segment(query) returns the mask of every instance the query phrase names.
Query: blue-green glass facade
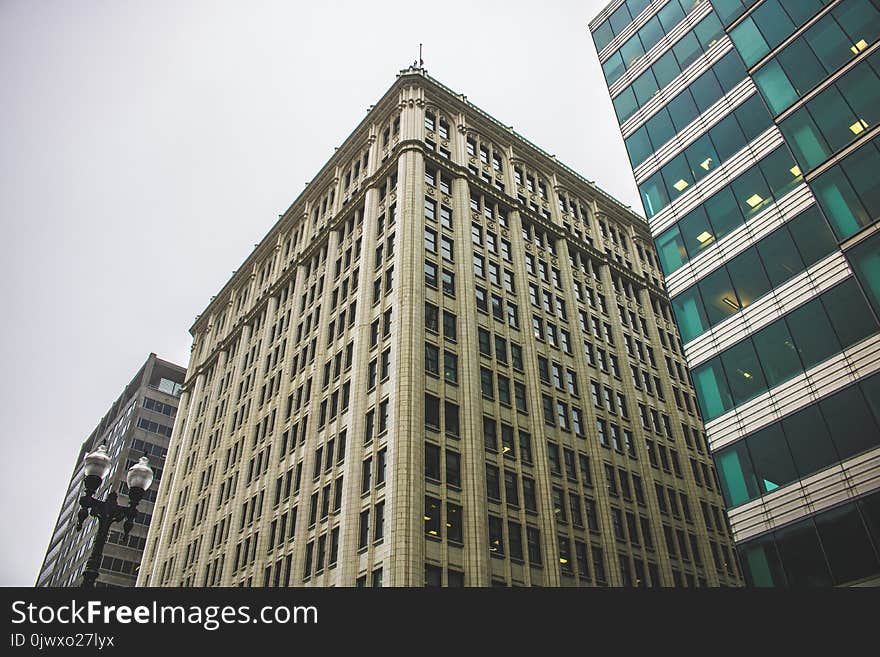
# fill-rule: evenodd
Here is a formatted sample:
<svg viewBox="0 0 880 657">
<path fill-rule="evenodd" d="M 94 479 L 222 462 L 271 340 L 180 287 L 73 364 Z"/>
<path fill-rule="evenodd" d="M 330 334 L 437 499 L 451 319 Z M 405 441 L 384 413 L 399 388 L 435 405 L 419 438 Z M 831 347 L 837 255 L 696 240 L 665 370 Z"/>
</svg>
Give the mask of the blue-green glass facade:
<svg viewBox="0 0 880 657">
<path fill-rule="evenodd" d="M 666 281 L 748 585 L 760 586 L 825 586 L 880 582 L 880 477 L 858 474 L 880 468 L 880 92 L 880 0 L 764 0 L 658 1 L 616 0 L 591 22 L 590 28 Z M 794 515 L 780 501 L 792 487 L 800 487 L 805 503 Z M 833 484 L 820 483 L 838 471 L 845 474 Z M 754 533 L 759 520 L 774 530 Z"/>
</svg>

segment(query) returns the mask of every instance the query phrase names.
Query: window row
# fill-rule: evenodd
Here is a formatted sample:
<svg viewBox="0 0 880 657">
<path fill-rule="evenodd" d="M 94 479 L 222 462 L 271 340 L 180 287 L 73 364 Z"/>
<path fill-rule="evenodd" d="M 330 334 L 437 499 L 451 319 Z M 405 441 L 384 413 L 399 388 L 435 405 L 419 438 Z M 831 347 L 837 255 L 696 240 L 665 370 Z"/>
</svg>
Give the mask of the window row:
<svg viewBox="0 0 880 657">
<path fill-rule="evenodd" d="M 694 385 L 704 421 L 708 421 L 802 373 L 818 363 L 843 350 L 877 330 L 877 323 L 856 281 L 850 278 L 732 346 L 693 370 Z"/>
<path fill-rule="evenodd" d="M 843 240 L 875 221 L 880 214 L 880 182 L 875 172 L 880 170 L 880 138 L 875 137 L 809 183 L 820 206 L 839 239 Z"/>
<path fill-rule="evenodd" d="M 457 317 L 452 313 L 445 310 L 441 310 L 435 305 L 429 302 L 425 302 L 425 327 L 427 331 L 438 335 L 442 332 L 444 339 L 453 342 L 457 342 Z"/>
<path fill-rule="evenodd" d="M 493 418 L 483 416 L 483 433 L 485 449 L 492 453 L 500 453 L 507 459 L 515 460 L 518 452 L 522 463 L 531 465 L 532 461 L 532 445 L 530 433 L 520 429 L 515 436 L 515 430 L 511 425 L 501 422 L 499 431 L 499 423 Z M 500 451 L 499 448 L 499 437 L 500 439 Z"/>
<path fill-rule="evenodd" d="M 454 489 L 461 489 L 461 458 L 459 453 L 448 448 L 444 449 L 430 442 L 426 442 L 424 463 L 425 471 L 425 477 L 427 481 L 439 483 L 443 482 Z M 446 465 L 441 472 L 441 463 Z M 445 455 L 444 459 L 441 455 Z"/>
<path fill-rule="evenodd" d="M 489 305 L 491 301 L 491 313 L 493 318 L 500 322 L 506 322 L 512 329 L 519 330 L 518 306 L 510 301 L 505 301 L 501 295 L 491 293 L 479 286 L 475 286 L 475 300 L 477 309 L 484 313 L 489 313 Z"/>
<path fill-rule="evenodd" d="M 387 457 L 387 451 L 385 447 L 376 452 L 375 457 L 371 456 L 362 461 L 361 478 L 361 495 L 369 493 L 371 489 L 380 487 L 384 485 L 386 477 Z"/>
<path fill-rule="evenodd" d="M 619 34 L 650 4 L 650 0 L 624 0 L 624 2 L 604 21 L 592 32 L 597 51 L 602 51 L 615 36 Z"/>
<path fill-rule="evenodd" d="M 546 394 L 542 394 L 542 403 L 544 424 L 548 426 L 554 427 L 558 425 L 563 431 L 572 432 L 582 438 L 586 438 L 586 427 L 584 423 L 581 410 L 573 405 L 571 405 L 569 415 L 569 404 L 561 400 L 556 400 L 551 396 Z"/>
<path fill-rule="evenodd" d="M 629 85 L 639 107 L 674 80 L 708 50 L 725 33 L 715 13 L 711 13 L 682 37 L 644 72 Z M 603 66 L 607 80 L 609 71 L 613 72 L 614 65 L 610 59 Z"/>
<path fill-rule="evenodd" d="M 857 139 L 861 133 L 880 122 L 880 54 L 874 54 L 841 77 L 832 85 L 824 89 L 781 123 L 780 128 L 804 172 L 808 172 Z"/>
<path fill-rule="evenodd" d="M 528 283 L 530 303 L 537 308 L 543 308 L 544 312 L 550 315 L 556 315 L 561 321 L 567 321 L 566 303 L 564 298 L 560 295 L 555 297 L 551 292 L 532 283 Z"/>
<path fill-rule="evenodd" d="M 767 0 L 733 29 L 728 34 L 745 62 L 746 66 L 751 67 L 813 17 L 825 6 L 829 5 L 832 0 Z"/>
<path fill-rule="evenodd" d="M 438 118 L 434 111 L 426 108 L 424 116 L 424 123 L 425 129 L 434 132 L 435 130 L 441 139 L 449 139 L 449 124 L 446 118 L 441 115 Z"/>
<path fill-rule="evenodd" d="M 664 274 L 668 275 L 683 266 L 717 241 L 743 224 L 770 204 L 782 197 L 803 180 L 802 172 L 784 145 L 778 148 L 734 179 L 732 183 L 717 192 L 663 233 L 656 238 L 655 242 Z M 648 187 L 649 181 L 642 185 L 646 208 L 651 207 L 653 202 L 649 197 L 662 204 L 666 188 L 658 184 Z"/>
<path fill-rule="evenodd" d="M 449 230 L 453 230 L 453 214 L 452 209 L 440 203 L 438 212 L 438 203 L 430 197 L 425 197 L 425 217 L 427 221 L 436 222 L 439 216 L 440 223 L 442 227 Z"/>
<path fill-rule="evenodd" d="M 448 437 L 455 438 L 459 438 L 460 423 L 459 408 L 457 404 L 447 400 L 443 400 L 442 427 L 441 424 L 441 400 L 437 397 L 429 393 L 425 393 L 424 399 L 425 407 L 425 425 L 430 429 L 438 431 L 442 430 Z"/>
<path fill-rule="evenodd" d="M 876 493 L 834 508 L 742 544 L 739 549 L 742 556 L 743 573 L 748 586 L 804 588 L 824 588 L 851 583 L 870 575 L 875 575 L 880 567 L 877 555 L 880 551 L 880 493 Z"/>
<path fill-rule="evenodd" d="M 880 35 L 880 10 L 872 0 L 844 0 L 811 26 L 753 74 L 753 79 L 774 115 L 780 114 L 831 74 L 873 44 Z"/>
<path fill-rule="evenodd" d="M 471 227 L 472 242 L 475 248 L 478 247 L 482 250 L 484 246 L 491 253 L 497 256 L 501 256 L 506 262 L 512 262 L 511 243 L 505 239 L 499 239 L 496 233 L 487 229 L 484 231 L 483 226 L 473 220 Z"/>
<path fill-rule="evenodd" d="M 644 125 L 625 141 L 628 151 L 638 149 L 629 143 L 649 140 L 654 146 L 654 151 L 664 144 L 743 80 L 747 74 L 740 58 L 735 52 L 729 52 L 698 77 L 647 120 Z M 629 87 L 614 98 L 613 105 L 620 124 L 624 124 L 651 96 L 637 98 L 633 87 Z M 642 161 L 631 155 L 631 160 L 634 166 Z"/>
<path fill-rule="evenodd" d="M 449 262 L 454 262 L 454 241 L 451 237 L 441 234 L 439 237 L 439 250 L 442 260 Z M 438 253 L 438 235 L 436 231 L 427 227 L 424 230 L 424 247 L 426 252 L 436 256 Z"/>
<path fill-rule="evenodd" d="M 832 395 L 719 451 L 715 457 L 725 501 L 729 509 L 738 506 L 876 446 L 880 443 L 880 375 L 873 376 Z"/>
<path fill-rule="evenodd" d="M 533 334 L 536 340 L 547 343 L 555 349 L 559 349 L 568 354 L 572 354 L 571 343 L 571 336 L 569 331 L 559 327 L 554 323 L 549 321 L 545 322 L 543 318 L 533 314 L 532 318 Z"/>
<path fill-rule="evenodd" d="M 358 550 L 364 550 L 370 545 L 371 539 L 373 544 L 382 542 L 384 537 L 384 511 L 385 501 L 379 501 L 373 506 L 372 530 L 372 540 L 371 538 L 371 521 L 370 516 L 372 510 L 368 508 L 360 512 L 359 521 L 358 544 Z"/>
<path fill-rule="evenodd" d="M 609 86 L 631 67 L 665 36 L 669 34 L 681 21 L 687 12 L 697 4 L 694 0 L 670 0 L 658 13 L 651 18 L 631 37 L 620 46 L 619 50 L 606 60 L 603 66 Z M 594 40 L 599 33 L 598 29 L 594 36 Z"/>
<path fill-rule="evenodd" d="M 424 265 L 425 283 L 429 288 L 438 289 L 438 281 L 442 288 L 442 292 L 447 295 L 453 297 L 455 296 L 455 273 L 446 269 L 440 269 L 437 264 L 426 260 Z"/>
<path fill-rule="evenodd" d="M 509 342 L 501 336 L 496 334 L 494 336 L 490 331 L 478 326 L 478 346 L 480 355 L 491 359 L 493 354 L 493 346 L 494 348 L 495 360 L 501 365 L 507 366 L 509 362 L 515 370 L 522 372 L 524 368 L 522 347 L 514 342 Z"/>
<path fill-rule="evenodd" d="M 862 241 L 846 252 L 852 268 L 876 314 L 880 317 L 880 234 L 876 233 L 871 237 Z"/>
<path fill-rule="evenodd" d="M 563 446 L 561 450 L 559 444 L 548 440 L 547 447 L 548 464 L 552 475 L 563 476 L 563 467 L 565 477 L 572 482 L 580 481 L 583 487 L 592 489 L 593 481 L 590 459 L 587 455 Z"/>
<path fill-rule="evenodd" d="M 566 368 L 558 363 L 551 361 L 542 356 L 538 355 L 538 370 L 541 381 L 549 385 L 554 385 L 560 392 L 567 392 L 574 397 L 579 397 L 579 390 L 577 374 L 574 370 Z"/>
<path fill-rule="evenodd" d="M 331 509 L 331 500 L 332 502 L 332 511 L 334 514 L 340 511 L 342 503 L 342 493 L 343 477 L 341 476 L 335 480 L 335 486 L 329 482 L 320 489 L 311 494 L 308 525 L 311 529 L 319 520 L 322 522 L 328 519 Z M 320 517 L 318 513 L 320 507 Z"/>
<path fill-rule="evenodd" d="M 528 413 L 525 385 L 515 380 L 513 382 L 513 402 L 511 398 L 511 382 L 510 378 L 499 373 L 494 373 L 488 368 L 480 367 L 480 380 L 481 392 L 483 399 L 494 400 L 496 388 L 493 382 L 497 381 L 497 394 L 499 402 L 503 405 L 510 407 L 514 402 L 518 412 Z"/>
<path fill-rule="evenodd" d="M 664 184 L 664 196 L 670 204 L 690 187 L 706 177 L 773 124 L 763 102 L 757 94 L 753 94 L 750 98 L 716 124 L 651 176 L 643 185 Z M 635 149 L 630 154 L 642 159 L 653 153 L 656 147 L 645 140 L 640 142 L 632 140 L 640 133 L 636 132 L 627 142 Z M 657 207 L 652 210 L 657 213 L 663 207 Z"/>
<path fill-rule="evenodd" d="M 339 546 L 339 527 L 335 527 L 329 534 L 330 538 L 329 545 L 327 540 L 328 536 L 326 533 L 317 538 L 317 542 L 311 541 L 306 545 L 303 575 L 303 581 L 307 580 L 314 575 L 322 573 L 325 567 L 325 559 L 327 568 L 330 568 L 336 565 L 337 561 Z M 279 576 L 279 572 L 276 570 L 276 580 Z M 314 571 L 311 569 L 314 561 Z"/>
<path fill-rule="evenodd" d="M 443 377 L 446 382 L 457 385 L 458 381 L 458 357 L 456 353 L 449 351 L 443 350 Z M 439 377 L 440 373 L 440 349 L 431 343 L 425 342 L 425 373 Z"/>
<path fill-rule="evenodd" d="M 497 220 L 500 226 L 505 227 L 509 226 L 508 219 L 509 209 L 505 206 L 497 202 L 491 197 L 483 195 L 476 191 L 471 191 L 470 195 L 469 206 L 472 212 L 478 214 L 482 213 L 483 218 L 489 221 L 493 221 Z"/>
<path fill-rule="evenodd" d="M 700 281 L 672 299 L 672 304 L 682 340 L 686 343 L 750 305 L 767 293 L 801 272 L 836 249 L 837 242 L 817 206 L 812 207 L 762 239 L 755 245 L 704 277 Z"/>
<path fill-rule="evenodd" d="M 462 506 L 447 501 L 444 505 L 440 499 L 429 496 L 425 496 L 424 525 L 424 530 L 426 537 L 438 540 L 445 540 L 451 543 L 461 545 L 463 541 Z M 445 512 L 441 518 L 441 510 L 445 507 Z"/>
<path fill-rule="evenodd" d="M 713 8 L 725 26 L 729 26 L 748 10 L 752 6 L 759 0 L 712 0 Z"/>
<path fill-rule="evenodd" d="M 474 252 L 473 259 L 473 270 L 475 275 L 479 278 L 484 279 L 488 279 L 491 284 L 499 287 L 503 286 L 506 291 L 512 294 L 515 294 L 515 277 L 513 271 L 505 269 L 502 270 L 499 265 L 491 260 L 487 260 L 480 254 Z"/>
<path fill-rule="evenodd" d="M 489 514 L 488 519 L 488 537 L 490 554 L 494 557 L 503 557 L 506 553 L 515 561 L 524 562 L 527 553 L 530 567 L 543 567 L 540 530 L 527 525 L 524 532 L 521 524 L 512 520 L 507 521 L 506 534 L 503 519 Z M 526 541 L 526 553 L 523 550 L 523 537 Z"/>
</svg>

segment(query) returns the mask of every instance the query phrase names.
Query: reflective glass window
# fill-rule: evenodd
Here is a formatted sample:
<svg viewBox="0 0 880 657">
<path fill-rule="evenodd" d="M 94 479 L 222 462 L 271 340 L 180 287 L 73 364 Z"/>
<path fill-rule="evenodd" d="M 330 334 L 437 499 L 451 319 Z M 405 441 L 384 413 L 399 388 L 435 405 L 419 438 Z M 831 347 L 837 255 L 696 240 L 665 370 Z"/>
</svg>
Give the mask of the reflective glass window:
<svg viewBox="0 0 880 657">
<path fill-rule="evenodd" d="M 772 197 L 778 200 L 796 186 L 801 183 L 803 178 L 800 171 L 787 148 L 781 146 L 762 160 L 759 166 L 770 189 Z M 751 200 L 747 199 L 747 203 L 751 206 Z"/>
<path fill-rule="evenodd" d="M 743 223 L 743 216 L 740 210 L 733 191 L 730 187 L 725 187 L 706 201 L 703 206 L 708 216 L 713 231 L 718 237 L 722 237 L 730 232 Z"/>
<path fill-rule="evenodd" d="M 649 69 L 635 80 L 632 85 L 633 90 L 637 101 L 640 107 L 644 105 L 655 95 L 659 88 L 651 69 Z"/>
<path fill-rule="evenodd" d="M 880 139 L 874 138 L 871 142 L 861 147 L 843 160 L 841 167 L 852 185 L 867 213 L 869 221 L 876 220 L 880 215 L 880 178 L 877 174 L 880 169 Z"/>
<path fill-rule="evenodd" d="M 799 215 L 788 223 L 788 229 L 796 244 L 804 263 L 808 267 L 836 249 L 837 242 L 831 230 L 817 206 L 814 205 Z"/>
<path fill-rule="evenodd" d="M 699 40 L 694 32 L 690 32 L 683 37 L 673 46 L 672 50 L 679 65 L 681 70 L 686 68 L 697 59 L 702 52 Z"/>
<path fill-rule="evenodd" d="M 668 51 L 658 59 L 651 67 L 658 88 L 663 88 L 673 80 L 681 71 L 672 51 Z"/>
<path fill-rule="evenodd" d="M 655 242 L 662 270 L 667 275 L 673 272 L 682 266 L 688 259 L 688 257 L 678 226 L 673 226 L 658 237 Z"/>
<path fill-rule="evenodd" d="M 880 78 L 871 66 L 866 62 L 858 65 L 838 80 L 836 86 L 846 100 L 849 106 L 855 113 L 855 119 L 871 127 L 877 125 L 880 120 Z M 855 121 L 847 123 L 847 130 L 851 133 L 846 135 L 847 141 L 855 139 L 858 128 Z"/>
<path fill-rule="evenodd" d="M 851 42 L 855 44 L 864 39 L 868 40 L 869 44 L 873 42 L 880 30 L 880 8 L 874 0 L 851 0 L 842 3 L 832 11 L 834 17 L 848 35 Z"/>
<path fill-rule="evenodd" d="M 784 419 L 781 423 L 783 429 L 787 437 L 790 450 L 800 479 L 820 470 L 840 460 L 827 428 L 823 417 L 817 405 L 812 405 Z"/>
<path fill-rule="evenodd" d="M 762 370 L 751 340 L 747 339 L 736 344 L 722 352 L 721 357 L 727 376 L 729 388 L 735 405 L 743 403 L 755 397 L 765 391 L 767 387 Z"/>
<path fill-rule="evenodd" d="M 678 2 L 668 2 L 657 14 L 659 21 L 666 32 L 668 32 L 678 25 L 685 14 L 682 8 Z"/>
<path fill-rule="evenodd" d="M 633 115 L 638 108 L 638 104 L 632 87 L 628 87 L 613 99 L 613 104 L 616 115 L 620 124 L 624 122 Z"/>
<path fill-rule="evenodd" d="M 787 314 L 786 321 L 801 359 L 804 368 L 808 369 L 831 355 L 840 351 L 840 345 L 821 304 L 817 298 Z"/>
<path fill-rule="evenodd" d="M 773 387 L 804 371 L 794 345 L 794 341 L 784 321 L 777 321 L 760 330 L 753 335 L 752 339 L 766 377 L 768 387 Z"/>
<path fill-rule="evenodd" d="M 855 504 L 847 504 L 817 515 L 815 519 L 816 525 L 835 584 L 840 585 L 874 574 L 878 571 L 878 559 L 873 549 L 866 529 Z"/>
<path fill-rule="evenodd" d="M 880 316 L 880 233 L 875 235 L 859 243 L 846 253 L 863 290 L 866 294 L 876 313 Z"/>
<path fill-rule="evenodd" d="M 678 224 L 684 244 L 691 259 L 697 255 L 704 249 L 714 242 L 715 238 L 714 232 L 707 219 L 705 211 L 701 205 L 681 219 Z"/>
<path fill-rule="evenodd" d="M 832 582 L 813 523 L 812 519 L 807 520 L 775 532 L 776 545 L 787 577 L 788 585 L 793 588 L 810 587 L 826 587 L 831 586 Z"/>
<path fill-rule="evenodd" d="M 788 227 L 784 227 L 775 231 L 759 241 L 756 247 L 767 274 L 770 286 L 776 287 L 804 269 L 804 265 L 796 246 L 789 232 Z"/>
<path fill-rule="evenodd" d="M 693 372 L 694 386 L 703 419 L 707 421 L 719 416 L 733 407 L 733 402 L 720 359 L 716 357 L 694 369 Z"/>
<path fill-rule="evenodd" d="M 723 89 L 726 91 L 731 89 L 746 77 L 746 70 L 740 57 L 734 52 L 729 52 L 718 61 L 711 69 L 715 74 Z"/>
<path fill-rule="evenodd" d="M 771 200 L 770 190 L 758 167 L 753 167 L 738 177 L 731 185 L 734 196 L 743 215 L 747 220 L 752 215 L 762 210 Z"/>
<path fill-rule="evenodd" d="M 670 201 L 672 201 L 685 192 L 689 187 L 695 183 L 693 174 L 683 153 L 674 158 L 662 168 L 663 179 L 666 185 Z"/>
<path fill-rule="evenodd" d="M 751 66 L 770 50 L 766 40 L 756 25 L 753 17 L 749 16 L 732 30 L 730 32 L 730 37 L 739 52 L 743 58 L 747 66 Z"/>
<path fill-rule="evenodd" d="M 676 132 L 681 130 L 694 120 L 700 113 L 694 101 L 692 94 L 687 90 L 677 95 L 667 106 L 670 115 Z"/>
<path fill-rule="evenodd" d="M 658 114 L 651 118 L 646 124 L 647 131 L 654 148 L 657 149 L 671 139 L 676 132 L 676 130 L 669 116 L 668 112 L 661 110 Z"/>
<path fill-rule="evenodd" d="M 750 98 L 743 103 L 735 112 L 737 120 L 741 127 L 745 136 L 745 141 L 749 142 L 762 133 L 773 124 L 772 119 L 766 106 L 758 94 L 753 94 Z"/>
<path fill-rule="evenodd" d="M 780 43 L 790 34 L 795 30 L 795 26 L 791 19 L 776 0 L 770 0 L 757 7 L 751 16 L 755 19 L 771 48 L 774 47 Z"/>
<path fill-rule="evenodd" d="M 703 135 L 686 149 L 685 154 L 688 163 L 696 181 L 700 180 L 711 172 L 715 170 L 719 164 L 719 158 L 708 135 Z"/>
<path fill-rule="evenodd" d="M 641 185 L 639 187 L 640 192 L 647 217 L 650 218 L 669 203 L 669 199 L 660 172 L 657 172 Z"/>
<path fill-rule="evenodd" d="M 838 90 L 835 86 L 831 86 L 820 93 L 808 103 L 809 112 L 829 146 L 832 153 L 849 143 L 854 136 L 853 129 L 849 126 L 857 126 L 858 131 L 862 129 L 858 118 L 854 115 Z"/>
<path fill-rule="evenodd" d="M 779 62 L 774 59 L 770 61 L 753 74 L 753 79 L 774 114 L 778 114 L 794 102 L 798 98 L 798 94 Z"/>
<path fill-rule="evenodd" d="M 778 424 L 774 424 L 749 436 L 746 440 L 755 470 L 759 486 L 762 491 L 768 493 L 786 484 L 798 480 L 798 474 L 795 469 L 782 429 Z"/>
<path fill-rule="evenodd" d="M 747 142 L 739 123 L 733 114 L 729 114 L 716 124 L 712 129 L 712 139 L 721 160 L 725 160 L 743 147 Z"/>
<path fill-rule="evenodd" d="M 821 298 L 823 304 L 843 348 L 847 348 L 876 331 L 877 324 L 856 281 L 850 278 L 823 294 Z"/>
<path fill-rule="evenodd" d="M 693 286 L 671 300 L 682 341 L 686 343 L 699 335 L 711 326 L 705 312 L 700 294 L 696 286 Z"/>
<path fill-rule="evenodd" d="M 822 209 L 838 238 L 845 239 L 858 231 L 861 227 L 870 223 L 871 219 L 852 187 L 840 166 L 835 166 L 819 176 L 812 181 L 811 187 Z"/>
<path fill-rule="evenodd" d="M 745 308 L 772 288 L 756 249 L 749 249 L 734 258 L 728 263 L 727 268 L 736 291 L 740 307 Z"/>
<path fill-rule="evenodd" d="M 802 107 L 783 121 L 779 126 L 801 167 L 803 171 L 808 171 L 825 161 L 831 152 L 830 148 L 813 119 L 807 107 Z"/>
<path fill-rule="evenodd" d="M 738 548 L 742 556 L 743 574 L 747 584 L 754 587 L 781 587 L 786 585 L 785 574 L 772 535 L 768 535 L 748 542 Z"/>
<path fill-rule="evenodd" d="M 868 449 L 875 447 L 878 443 L 878 428 L 858 386 L 851 386 L 845 390 L 820 401 L 820 409 L 827 422 L 840 459 L 845 460 Z"/>
<path fill-rule="evenodd" d="M 728 508 L 734 507 L 759 497 L 761 493 L 749 453 L 746 447 L 746 441 L 739 441 L 715 454 L 715 459 L 718 466 L 717 471 L 720 480 L 723 495 Z"/>
<path fill-rule="evenodd" d="M 826 14 L 805 33 L 803 39 L 812 49 L 827 73 L 831 73 L 851 58 L 852 54 L 848 49 L 852 44 L 843 30 L 831 14 Z M 806 93 L 810 87 L 819 81 L 825 76 L 812 73 L 805 81 L 800 94 Z M 799 42 L 795 41 L 792 46 Z"/>
<path fill-rule="evenodd" d="M 710 74 L 706 74 L 701 76 L 690 85 L 690 90 L 693 96 L 697 108 L 702 112 L 714 103 L 723 95 L 723 91 L 716 77 Z"/>
<path fill-rule="evenodd" d="M 643 126 L 629 137 L 626 139 L 625 143 L 632 167 L 634 168 L 646 159 L 654 150 L 649 140 L 646 127 Z"/>
<path fill-rule="evenodd" d="M 729 276 L 725 267 L 721 267 L 700 280 L 697 286 L 704 302 L 705 312 L 710 326 L 714 326 L 738 311 L 740 307 Z"/>
</svg>

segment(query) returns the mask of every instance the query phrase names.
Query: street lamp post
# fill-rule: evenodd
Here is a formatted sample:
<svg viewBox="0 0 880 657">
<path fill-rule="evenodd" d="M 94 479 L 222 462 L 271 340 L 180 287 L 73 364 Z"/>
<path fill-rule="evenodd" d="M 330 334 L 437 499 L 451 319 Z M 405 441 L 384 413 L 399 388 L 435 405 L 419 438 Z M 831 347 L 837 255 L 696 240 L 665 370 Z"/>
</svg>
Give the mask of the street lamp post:
<svg viewBox="0 0 880 657">
<path fill-rule="evenodd" d="M 84 460 L 84 485 L 85 491 L 79 502 L 77 530 L 81 530 L 85 520 L 90 515 L 98 520 L 98 527 L 91 553 L 82 576 L 81 588 L 94 588 L 99 572 L 104 548 L 112 523 L 124 520 L 124 533 L 126 538 L 133 526 L 138 504 L 152 483 L 153 473 L 148 464 L 148 460 L 145 455 L 127 471 L 126 480 L 128 487 L 129 506 L 125 507 L 117 504 L 117 494 L 114 490 L 108 493 L 105 500 L 97 500 L 94 496 L 111 466 L 106 446 L 102 444 L 93 452 L 87 455 Z"/>
</svg>

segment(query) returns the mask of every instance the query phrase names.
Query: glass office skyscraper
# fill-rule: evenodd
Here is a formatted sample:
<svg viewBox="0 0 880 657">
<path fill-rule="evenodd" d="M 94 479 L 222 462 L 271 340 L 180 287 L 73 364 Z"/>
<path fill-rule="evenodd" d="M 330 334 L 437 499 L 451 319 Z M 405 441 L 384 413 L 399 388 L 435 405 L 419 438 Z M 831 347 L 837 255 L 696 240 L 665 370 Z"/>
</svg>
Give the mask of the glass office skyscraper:
<svg viewBox="0 0 880 657">
<path fill-rule="evenodd" d="M 880 35 L 879 0 L 614 0 L 590 25 L 663 271 L 722 486 L 746 581 L 752 585 L 813 586 L 880 583 L 880 324 Z"/>
</svg>

